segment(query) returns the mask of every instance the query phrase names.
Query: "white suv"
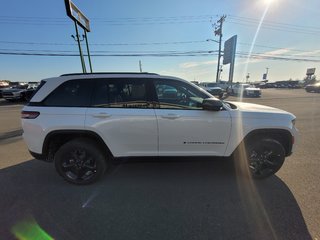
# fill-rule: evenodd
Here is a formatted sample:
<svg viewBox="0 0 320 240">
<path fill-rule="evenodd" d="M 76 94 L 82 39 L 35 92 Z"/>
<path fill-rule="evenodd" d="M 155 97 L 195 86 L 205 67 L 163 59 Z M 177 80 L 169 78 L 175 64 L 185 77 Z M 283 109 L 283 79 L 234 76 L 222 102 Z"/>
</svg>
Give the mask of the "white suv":
<svg viewBox="0 0 320 240">
<path fill-rule="evenodd" d="M 261 89 L 249 84 L 237 84 L 239 83 L 232 85 L 227 88 L 227 93 L 231 94 L 232 95 L 237 95 L 249 97 L 250 96 L 256 97 L 260 97 L 261 95 Z"/>
<path fill-rule="evenodd" d="M 95 181 L 101 177 L 110 164 L 110 159 L 119 159 L 123 157 L 166 156 L 230 156 L 242 149 L 246 150 L 245 158 L 247 167 L 255 178 L 263 178 L 271 175 L 278 171 L 282 165 L 286 156 L 291 154 L 297 132 L 294 126 L 295 116 L 287 112 L 270 107 L 246 103 L 224 102 L 215 98 L 204 90 L 189 82 L 181 79 L 148 73 L 95 73 L 93 74 L 69 74 L 43 80 L 29 104 L 23 108 L 22 115 L 23 136 L 32 155 L 37 159 L 54 162 L 58 173 L 68 181 L 77 184 L 87 184 Z M 241 161 L 237 156 L 235 161 Z"/>
</svg>

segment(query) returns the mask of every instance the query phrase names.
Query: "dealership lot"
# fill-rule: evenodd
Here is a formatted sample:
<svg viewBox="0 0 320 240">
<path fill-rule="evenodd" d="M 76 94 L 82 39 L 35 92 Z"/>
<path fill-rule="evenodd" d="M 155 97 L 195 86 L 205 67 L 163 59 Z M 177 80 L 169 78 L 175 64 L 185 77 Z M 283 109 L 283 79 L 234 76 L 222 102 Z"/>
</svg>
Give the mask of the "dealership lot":
<svg viewBox="0 0 320 240">
<path fill-rule="evenodd" d="M 270 239 L 320 239 L 320 186 L 319 182 L 320 138 L 320 94 L 306 92 L 302 89 L 293 90 L 275 89 L 263 89 L 261 98 L 244 98 L 243 101 L 267 105 L 290 111 L 298 117 L 296 125 L 300 132 L 300 137 L 296 151 L 285 163 L 277 175 L 263 181 L 253 182 L 237 176 L 230 161 L 226 159 L 189 159 L 185 161 L 169 160 L 164 162 L 154 161 L 141 161 L 119 165 L 108 175 L 95 185 L 79 187 L 67 184 L 54 172 L 54 165 L 33 160 L 19 134 L 21 104 L 8 104 L 0 99 L 0 184 L 3 197 L 0 198 L 0 235 L 7 239 L 14 239 L 11 228 L 22 221 L 32 221 L 37 224 L 55 239 Z M 225 100 L 240 100 L 235 97 L 230 97 Z"/>
</svg>

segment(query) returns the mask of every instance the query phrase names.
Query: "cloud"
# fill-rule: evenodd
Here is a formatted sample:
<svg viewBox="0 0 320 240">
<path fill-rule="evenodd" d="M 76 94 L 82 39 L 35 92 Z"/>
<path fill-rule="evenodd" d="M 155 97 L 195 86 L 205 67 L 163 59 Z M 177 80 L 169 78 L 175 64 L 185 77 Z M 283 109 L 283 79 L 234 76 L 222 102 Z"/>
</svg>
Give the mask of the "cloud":
<svg viewBox="0 0 320 240">
<path fill-rule="evenodd" d="M 213 65 L 217 64 L 217 60 L 212 60 L 210 61 L 206 61 L 190 62 L 186 62 L 179 64 L 179 68 L 185 69 L 196 68 L 197 68 L 209 65 Z"/>
<path fill-rule="evenodd" d="M 313 51 L 306 51 L 298 53 L 292 54 L 295 56 L 311 56 L 316 55 L 320 53 L 320 50 L 315 50 Z"/>
<path fill-rule="evenodd" d="M 253 55 L 259 55 L 271 57 L 274 56 L 280 56 L 287 53 L 291 52 L 291 49 L 287 48 L 280 48 L 282 49 L 272 50 L 273 51 L 259 52 L 258 54 L 253 52 Z M 266 59 L 252 58 L 250 58 L 248 63 L 248 59 L 244 59 L 236 60 L 236 66 L 238 66 L 246 64 L 251 64 L 258 63 L 266 61 Z"/>
<path fill-rule="evenodd" d="M 287 48 L 284 48 L 275 50 L 271 51 L 268 51 L 262 54 L 266 55 L 270 55 L 274 56 L 281 55 L 286 53 L 291 52 L 291 50 Z"/>
</svg>

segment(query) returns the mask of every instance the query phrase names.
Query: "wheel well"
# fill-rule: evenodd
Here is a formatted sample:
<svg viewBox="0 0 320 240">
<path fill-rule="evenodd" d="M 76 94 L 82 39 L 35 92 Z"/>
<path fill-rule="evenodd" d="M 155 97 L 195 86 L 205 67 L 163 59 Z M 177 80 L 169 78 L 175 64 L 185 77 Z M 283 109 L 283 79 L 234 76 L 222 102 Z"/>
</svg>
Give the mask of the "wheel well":
<svg viewBox="0 0 320 240">
<path fill-rule="evenodd" d="M 260 130 L 255 130 L 246 135 L 244 139 L 245 144 L 247 144 L 251 141 L 254 141 L 263 138 L 271 138 L 277 140 L 283 146 L 285 150 L 286 156 L 290 156 L 292 148 L 293 140 L 291 133 L 289 131 L 282 129 L 258 129 Z"/>
<path fill-rule="evenodd" d="M 60 131 L 55 131 L 48 134 L 45 139 L 43 147 L 43 152 L 45 157 L 47 161 L 52 162 L 55 154 L 61 146 L 70 141 L 77 138 L 85 138 L 94 141 L 106 156 L 111 156 L 112 158 L 112 153 L 108 147 L 99 135 L 94 132 L 90 131 L 74 130 L 58 130 Z"/>
</svg>

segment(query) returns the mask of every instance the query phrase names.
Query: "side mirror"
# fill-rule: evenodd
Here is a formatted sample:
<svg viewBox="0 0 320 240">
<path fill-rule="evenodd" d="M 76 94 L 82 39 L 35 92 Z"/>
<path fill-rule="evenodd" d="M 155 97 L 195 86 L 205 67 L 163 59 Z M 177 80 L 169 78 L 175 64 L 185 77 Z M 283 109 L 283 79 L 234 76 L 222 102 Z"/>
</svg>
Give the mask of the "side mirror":
<svg viewBox="0 0 320 240">
<path fill-rule="evenodd" d="M 208 99 L 204 99 L 202 103 L 202 107 L 204 110 L 219 111 L 220 111 L 223 106 L 222 102 L 220 100 L 213 98 L 206 98 Z"/>
</svg>

